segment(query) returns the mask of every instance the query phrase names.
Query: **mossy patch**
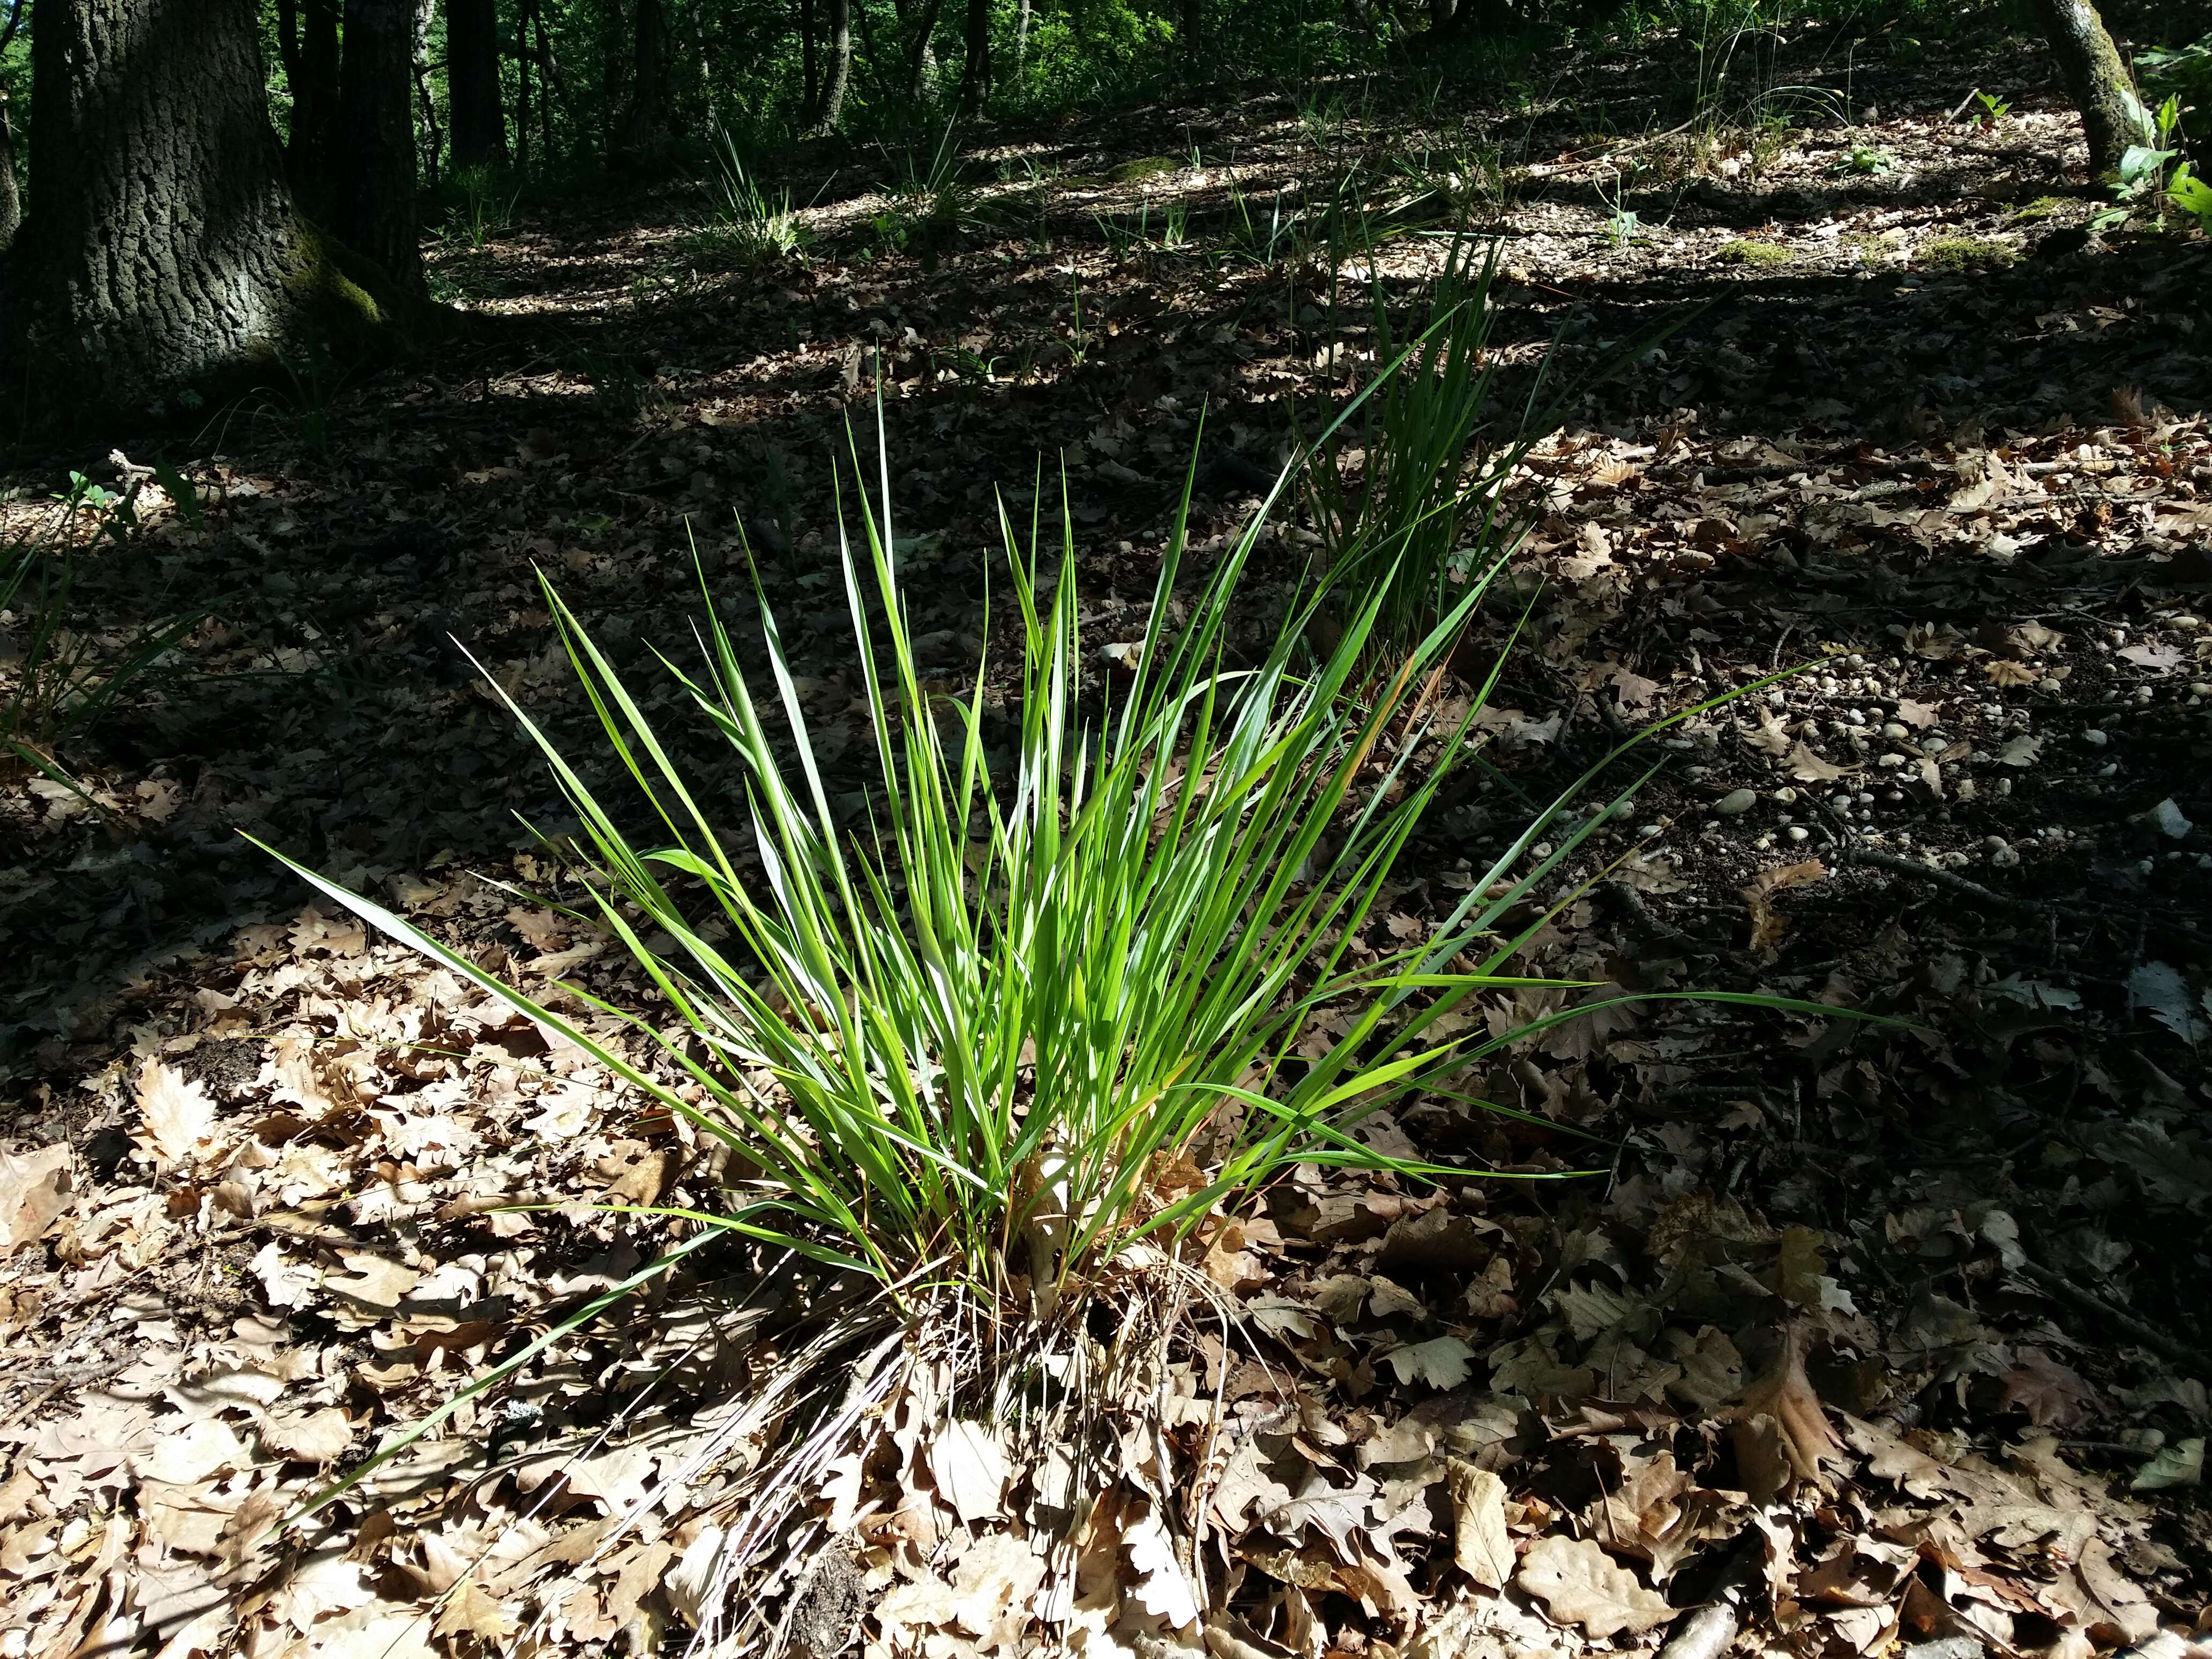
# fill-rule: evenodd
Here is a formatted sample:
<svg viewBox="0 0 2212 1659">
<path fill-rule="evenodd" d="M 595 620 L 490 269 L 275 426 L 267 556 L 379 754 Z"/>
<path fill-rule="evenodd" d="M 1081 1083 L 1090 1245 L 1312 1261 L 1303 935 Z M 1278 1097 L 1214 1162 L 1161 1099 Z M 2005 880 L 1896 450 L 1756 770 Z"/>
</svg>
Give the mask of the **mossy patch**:
<svg viewBox="0 0 2212 1659">
<path fill-rule="evenodd" d="M 1750 239 L 1735 239 L 1722 246 L 1716 256 L 1721 264 L 1741 267 L 1777 267 L 1792 263 L 1796 257 L 1790 248 L 1771 242 Z"/>
<path fill-rule="evenodd" d="M 1967 237 L 1948 237 L 1932 240 L 1920 248 L 1917 262 L 1931 269 L 1956 270 L 1976 267 L 2008 265 L 2019 258 L 2014 249 L 2004 242 L 1988 238 Z"/>
<path fill-rule="evenodd" d="M 2066 206 L 2065 198 L 2045 195 L 2020 206 L 2008 216 L 2008 223 L 2018 224 L 2035 222 L 2051 218 Z"/>
<path fill-rule="evenodd" d="M 1871 263 L 1886 259 L 1902 251 L 1903 240 L 1899 232 L 1892 231 L 1861 233 L 1840 238 L 1838 244 L 1843 250 L 1854 254 L 1863 261 Z"/>
<path fill-rule="evenodd" d="M 1105 176 L 1113 184 L 1120 185 L 1144 181 L 1178 171 L 1183 163 L 1175 158 L 1164 156 L 1152 156 L 1134 160 L 1120 164 L 1109 169 Z"/>
</svg>

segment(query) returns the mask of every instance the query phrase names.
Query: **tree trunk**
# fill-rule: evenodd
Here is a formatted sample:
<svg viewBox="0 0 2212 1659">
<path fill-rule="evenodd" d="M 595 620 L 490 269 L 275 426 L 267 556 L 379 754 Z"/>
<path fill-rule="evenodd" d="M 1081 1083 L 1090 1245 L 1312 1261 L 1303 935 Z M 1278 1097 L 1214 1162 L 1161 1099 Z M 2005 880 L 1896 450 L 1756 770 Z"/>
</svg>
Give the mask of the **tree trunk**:
<svg viewBox="0 0 2212 1659">
<path fill-rule="evenodd" d="M 410 79 L 415 93 L 419 119 L 416 155 L 421 174 L 433 191 L 439 186 L 443 139 L 431 80 L 428 41 L 436 8 L 436 0 L 416 0 L 412 14 L 410 52 Z"/>
<path fill-rule="evenodd" d="M 1204 12 L 1202 0 L 1183 0 L 1180 29 L 1182 47 L 1188 61 L 1195 62 L 1200 53 Z"/>
<path fill-rule="evenodd" d="M 817 126 L 824 134 L 838 129 L 849 84 L 853 54 L 852 0 L 828 0 L 829 55 Z"/>
<path fill-rule="evenodd" d="M 933 38 L 942 0 L 926 0 L 911 40 L 906 71 L 906 96 L 911 101 L 920 97 L 925 70 L 931 62 Z"/>
<path fill-rule="evenodd" d="M 456 169 L 487 165 L 503 168 L 507 163 L 508 153 L 499 66 L 499 39 L 496 0 L 446 0 L 448 100 L 452 162 Z M 518 61 L 527 64 L 518 29 Z"/>
<path fill-rule="evenodd" d="M 988 93 L 991 72 L 990 56 L 991 0 L 967 0 L 963 66 L 960 93 L 960 108 L 970 117 L 980 113 Z"/>
<path fill-rule="evenodd" d="M 424 286 L 419 250 L 415 125 L 410 97 L 413 52 L 413 9 L 409 0 L 347 0 L 338 125 L 342 166 L 335 198 L 334 228 L 341 240 L 381 268 L 403 294 L 419 294 Z"/>
<path fill-rule="evenodd" d="M 285 166 L 296 203 L 310 217 L 326 216 L 331 194 L 333 128 L 337 107 L 340 55 L 337 0 L 277 0 L 276 38 L 292 100 Z"/>
<path fill-rule="evenodd" d="M 375 300 L 338 272 L 343 256 L 295 214 L 266 102 L 257 0 L 40 0 L 33 45 L 33 100 L 29 232 L 23 246 L 37 250 L 20 272 L 29 384 L 62 409 L 185 410 L 197 389 L 267 366 L 290 342 L 351 322 L 365 330 L 384 319 Z"/>
<path fill-rule="evenodd" d="M 655 148 L 665 131 L 665 22 L 659 0 L 635 0 L 632 88 L 628 141 L 632 148 L 647 152 Z"/>
<path fill-rule="evenodd" d="M 2081 112 L 2089 154 L 2089 173 L 2093 179 L 2114 173 L 2129 145 L 2151 143 L 2154 135 L 2119 53 L 2091 0 L 2037 0 L 2040 21 L 2071 100 Z"/>
<path fill-rule="evenodd" d="M 0 94 L 0 253 L 5 253 L 12 244 L 22 216 L 15 173 L 15 147 L 10 112 L 4 94 Z"/>
<path fill-rule="evenodd" d="M 550 164 L 557 156 L 554 123 L 554 102 L 556 95 L 573 124 L 574 106 L 549 36 L 540 0 L 531 0 L 529 9 L 533 31 L 535 62 L 538 75 L 541 153 L 544 163 Z"/>
<path fill-rule="evenodd" d="M 1014 45 L 1015 72 L 1018 82 L 1025 68 L 1026 47 L 1032 21 L 1033 9 L 1032 0 L 1018 0 Z"/>
<path fill-rule="evenodd" d="M 532 125 L 534 111 L 532 60 L 528 45 L 528 31 L 532 11 L 531 0 L 523 0 L 517 18 L 515 63 L 516 71 L 516 138 L 515 158 L 517 166 L 526 173 L 532 164 Z M 457 123 L 456 151 L 458 158 L 458 126 Z"/>
<path fill-rule="evenodd" d="M 801 127 L 810 127 L 818 121 L 820 82 L 817 46 L 814 0 L 798 0 L 798 30 L 801 49 L 802 78 Z"/>
</svg>

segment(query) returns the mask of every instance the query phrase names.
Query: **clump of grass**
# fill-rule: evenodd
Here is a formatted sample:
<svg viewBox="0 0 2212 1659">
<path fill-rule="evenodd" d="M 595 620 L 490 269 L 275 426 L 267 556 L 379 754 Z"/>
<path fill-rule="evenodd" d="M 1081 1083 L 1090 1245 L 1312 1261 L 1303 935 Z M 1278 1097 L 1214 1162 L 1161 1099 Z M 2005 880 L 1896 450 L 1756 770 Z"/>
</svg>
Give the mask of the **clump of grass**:
<svg viewBox="0 0 2212 1659">
<path fill-rule="evenodd" d="M 1716 258 L 1722 264 L 1741 267 L 1766 268 L 1792 264 L 1796 257 L 1792 250 L 1779 244 L 1755 239 L 1735 239 L 1724 244 L 1717 251 Z"/>
<path fill-rule="evenodd" d="M 697 241 L 750 264 L 772 264 L 792 256 L 800 246 L 803 234 L 787 190 L 777 196 L 769 193 L 748 168 L 734 137 L 719 125 L 709 136 L 713 167 L 704 181 L 711 218 L 696 236 Z"/>
<path fill-rule="evenodd" d="M 1934 239 L 1923 245 L 1918 252 L 1918 263 L 1933 269 L 1955 270 L 1980 267 L 2009 265 L 2018 258 L 2017 252 L 2008 244 L 1990 238 L 1960 236 Z"/>
<path fill-rule="evenodd" d="M 1370 951 L 1383 884 L 1456 762 L 1497 673 L 1450 704 L 1433 694 L 1493 564 L 1376 677 L 1370 653 L 1389 595 L 1361 588 L 1332 645 L 1310 652 L 1321 591 L 1300 594 L 1270 643 L 1240 659 L 1230 621 L 1266 507 L 1194 593 L 1183 592 L 1188 480 L 1125 688 L 1085 682 L 1071 520 L 1022 541 L 1001 510 L 1020 661 L 1011 689 L 981 668 L 964 697 L 937 697 L 925 685 L 894 537 L 879 419 L 880 502 L 841 503 L 839 545 L 855 679 L 878 773 L 866 811 L 840 810 L 771 610 L 758 610 L 763 677 L 749 674 L 716 607 L 706 608 L 699 669 L 670 668 L 738 782 L 715 792 L 685 770 L 605 653 L 549 583 L 544 598 L 633 801 L 611 803 L 513 700 L 582 828 L 557 851 L 581 878 L 580 917 L 615 938 L 659 994 L 655 1008 L 616 1008 L 567 988 L 629 1029 L 624 1043 L 497 976 L 373 902 L 293 865 L 319 890 L 584 1050 L 651 1104 L 726 1150 L 730 1203 L 722 1212 L 645 1210 L 698 1229 L 656 1267 L 716 1237 L 811 1260 L 823 1275 L 746 1409 L 753 1444 L 775 1449 L 732 1477 L 716 1587 L 750 1620 L 785 1526 L 833 1457 L 855 1455 L 915 1375 L 923 1432 L 952 1413 L 1001 1423 L 1027 1469 L 1054 1455 L 1082 1482 L 1122 1466 L 1097 1401 L 1155 1398 L 1150 1387 L 1087 1395 L 1093 1299 L 1192 1281 L 1182 1247 L 1220 1209 L 1244 1205 L 1295 1163 L 1463 1181 L 1474 1170 L 1395 1157 L 1360 1139 L 1361 1120 L 1421 1094 L 1449 1095 L 1468 1065 L 1610 999 L 1496 1032 L 1473 1002 L 1489 989 L 1557 985 L 1506 972 L 1547 915 L 1529 904 L 1629 792 L 1574 826 L 1550 827 L 1619 750 L 1532 821 L 1425 939 Z M 318 1507 L 648 1275 L 641 1272 L 553 1328 L 315 1500 Z M 1163 1291 L 1144 1304 L 1155 1328 L 1182 1317 Z"/>
<path fill-rule="evenodd" d="M 1509 430 L 1489 431 L 1497 360 L 1486 349 L 1496 316 L 1490 297 L 1498 256 L 1495 241 L 1480 258 L 1464 241 L 1455 246 L 1430 289 L 1420 330 L 1408 339 L 1375 286 L 1373 331 L 1379 374 L 1313 445 L 1306 477 L 1310 508 L 1340 598 L 1379 605 L 1375 639 L 1385 653 L 1409 650 L 1456 606 L 1459 595 L 1484 583 L 1518 537 L 1498 486 L 1549 427 L 1531 413 L 1543 381 L 1531 390 L 1531 406 Z"/>
</svg>

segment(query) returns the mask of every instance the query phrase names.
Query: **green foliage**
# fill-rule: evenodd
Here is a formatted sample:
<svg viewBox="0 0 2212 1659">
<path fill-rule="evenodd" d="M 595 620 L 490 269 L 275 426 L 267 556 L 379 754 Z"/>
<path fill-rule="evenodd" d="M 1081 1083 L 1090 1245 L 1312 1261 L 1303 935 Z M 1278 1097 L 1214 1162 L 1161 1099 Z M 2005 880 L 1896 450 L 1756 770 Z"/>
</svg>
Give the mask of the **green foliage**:
<svg viewBox="0 0 2212 1659">
<path fill-rule="evenodd" d="M 801 246 L 802 232 L 787 190 L 771 197 L 746 165 L 738 143 L 727 128 L 716 125 L 710 136 L 710 169 L 702 182 L 709 204 L 710 221 L 694 238 L 698 242 L 747 264 L 764 265 L 789 258 Z"/>
<path fill-rule="evenodd" d="M 93 550 L 83 544 L 82 529 L 89 520 L 95 547 L 103 541 L 125 549 L 139 523 L 137 483 L 113 491 L 72 471 L 69 491 L 56 497 L 57 510 L 46 524 L 0 549 L 0 745 L 58 781 L 76 787 L 56 757 L 88 737 L 127 693 L 147 680 L 208 612 L 198 608 L 179 616 L 118 629 L 86 623 L 75 597 L 83 563 Z M 196 514 L 200 510 L 189 486 L 178 481 L 179 511 Z"/>
<path fill-rule="evenodd" d="M 1854 142 L 1843 157 L 1832 165 L 1831 172 L 1840 176 L 1880 176 L 1895 171 L 1896 161 L 1885 149 L 1862 142 Z"/>
<path fill-rule="evenodd" d="M 772 612 L 761 605 L 771 704 L 763 704 L 719 616 L 706 612 L 706 670 L 681 682 L 745 780 L 738 799 L 701 794 L 606 657 L 549 584 L 546 597 L 611 749 L 659 826 L 643 843 L 519 706 L 584 829 L 574 855 L 591 918 L 617 938 L 655 984 L 675 1018 L 618 1009 L 660 1057 L 642 1066 L 368 900 L 300 872 L 369 921 L 585 1047 L 633 1086 L 728 1146 L 747 1176 L 732 1214 L 695 1218 L 898 1284 L 948 1277 L 1002 1304 L 1025 1289 L 1043 1307 L 1140 1237 L 1183 1231 L 1298 1162 L 1422 1172 L 1360 1141 L 1358 1122 L 1510 1040 L 1449 1018 L 1501 975 L 1519 940 L 1491 936 L 1511 902 L 1475 890 L 1434 939 L 1363 964 L 1352 954 L 1399 850 L 1449 771 L 1473 710 L 1446 724 L 1407 702 L 1480 596 L 1478 580 L 1381 690 L 1358 696 L 1382 595 L 1359 605 L 1333 650 L 1300 665 L 1310 594 L 1255 660 L 1231 665 L 1231 605 L 1260 533 L 1256 519 L 1172 626 L 1185 540 L 1180 513 L 1130 683 L 1100 703 L 1085 686 L 1072 524 L 1062 517 L 1055 550 L 1004 523 L 1021 650 L 1018 701 L 999 715 L 983 672 L 965 701 L 933 697 L 916 664 L 889 511 L 862 496 L 841 514 L 842 566 L 880 783 L 864 823 L 835 805 Z M 1492 878 L 1521 860 L 1533 829 Z"/>
<path fill-rule="evenodd" d="M 1478 258 L 1473 243 L 1455 242 L 1442 271 L 1430 285 L 1421 325 L 1409 340 L 1393 319 L 1379 283 L 1372 292 L 1377 377 L 1312 447 L 1306 479 L 1309 504 L 1341 604 L 1376 607 L 1376 644 L 1388 658 L 1413 650 L 1469 589 L 1482 586 L 1519 538 L 1520 526 L 1504 516 L 1499 485 L 1549 427 L 1527 410 L 1508 431 L 1488 430 L 1498 362 L 1486 349 L 1496 315 L 1489 299 L 1499 246 L 1492 240 Z"/>
<path fill-rule="evenodd" d="M 1724 264 L 1757 268 L 1768 268 L 1789 264 L 1794 261 L 1795 256 L 1790 249 L 1777 243 L 1753 239 L 1735 239 L 1724 244 L 1717 250 L 1715 258 Z"/>
<path fill-rule="evenodd" d="M 2014 263 L 2019 256 L 2010 245 L 1993 239 L 1967 236 L 1933 238 L 1919 249 L 1918 264 L 1937 270 L 1958 270 L 1978 267 L 2006 265 Z"/>
<path fill-rule="evenodd" d="M 480 163 L 449 173 L 442 193 L 448 200 L 442 227 L 444 239 L 471 250 L 482 250 L 489 240 L 511 227 L 522 188 L 520 181 L 491 163 Z"/>
</svg>

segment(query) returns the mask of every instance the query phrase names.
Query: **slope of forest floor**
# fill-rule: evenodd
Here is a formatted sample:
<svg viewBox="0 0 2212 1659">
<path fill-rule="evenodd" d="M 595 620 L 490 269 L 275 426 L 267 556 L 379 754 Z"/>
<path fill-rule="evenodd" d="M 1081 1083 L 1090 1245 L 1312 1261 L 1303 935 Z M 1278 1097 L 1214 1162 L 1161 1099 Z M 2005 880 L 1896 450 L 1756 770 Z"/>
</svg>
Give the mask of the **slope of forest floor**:
<svg viewBox="0 0 2212 1659">
<path fill-rule="evenodd" d="M 2203 1461 L 2212 1373 L 2212 1118 L 2203 1060 L 2212 1012 L 2212 246 L 2145 228 L 2093 234 L 2075 126 L 2021 42 L 1938 72 L 1807 40 L 1775 47 L 1774 82 L 1827 88 L 1833 120 L 1736 133 L 1668 129 L 1636 99 L 1682 69 L 1663 44 L 1518 95 L 1364 85 L 994 136 L 950 193 L 901 198 L 891 157 L 809 155 L 788 179 L 810 245 L 767 267 L 730 259 L 690 185 L 610 192 L 441 245 L 436 281 L 483 322 L 440 360 L 355 378 L 312 362 L 204 431 L 27 459 L 7 513 L 27 527 L 73 470 L 118 483 L 173 464 L 196 491 L 83 559 L 87 625 L 110 631 L 204 605 L 182 658 L 71 757 L 84 789 L 16 775 L 0 795 L 0 1566 L 10 1653 L 654 1651 L 707 1615 L 725 1468 L 760 1451 L 744 1408 L 784 1287 L 714 1255 L 575 1331 L 291 1534 L 264 1526 L 658 1249 L 662 1232 L 603 1203 L 713 1205 L 719 1172 L 681 1126 L 642 1114 L 585 1054 L 306 896 L 241 829 L 388 902 L 495 969 L 641 1003 L 641 978 L 604 939 L 492 883 L 561 890 L 521 819 L 557 835 L 562 802 L 454 641 L 580 756 L 592 742 L 534 573 L 555 582 L 708 778 L 727 775 L 651 657 L 686 651 L 699 565 L 740 622 L 756 562 L 841 799 L 864 813 L 870 759 L 834 558 L 832 470 L 880 401 L 924 660 L 949 691 L 1006 664 L 996 514 L 1069 504 L 1091 644 L 1137 639 L 1188 461 L 1201 550 L 1249 516 L 1310 412 L 1375 366 L 1369 283 L 1409 304 L 1450 222 L 1498 237 L 1498 404 L 1565 387 L 1567 417 L 1514 481 L 1535 520 L 1476 657 L 1522 627 L 1481 727 L 1490 744 L 1395 878 L 1370 951 L 1431 930 L 1550 795 L 1636 729 L 1793 666 L 1804 671 L 1684 721 L 1620 763 L 1576 821 L 1654 766 L 1566 877 L 1528 968 L 1624 990 L 1760 989 L 1893 1018 L 1887 1025 L 1669 1001 L 1552 1028 L 1469 1085 L 1528 1121 L 1433 1102 L 1362 1133 L 1503 1172 L 1453 1192 L 1309 1172 L 1204 1239 L 1204 1270 L 1253 1313 L 1251 1343 L 1164 1352 L 1169 1440 L 1127 1448 L 1128 1486 L 1091 1516 L 1059 1632 L 1087 1654 L 1566 1656 L 1644 1647 L 1723 1589 L 1744 1606 L 1745 1642 L 1825 1659 L 1953 1638 L 1944 1654 L 2176 1653 L 2212 1619 Z M 1016 1650 L 1047 1565 L 1037 1494 L 922 1452 L 827 1489 L 780 1587 L 836 1646 L 860 1608 L 869 1655 Z M 1309 232 L 1348 200 L 1395 234 L 1333 261 Z M 1994 128 L 1954 118 L 1974 83 L 2021 90 Z M 1285 514 L 1265 577 L 1294 580 L 1311 539 Z"/>
</svg>

